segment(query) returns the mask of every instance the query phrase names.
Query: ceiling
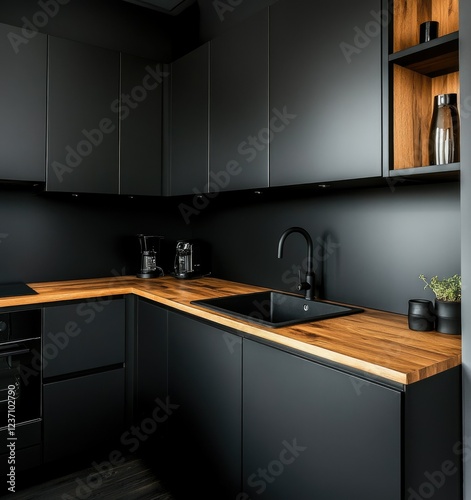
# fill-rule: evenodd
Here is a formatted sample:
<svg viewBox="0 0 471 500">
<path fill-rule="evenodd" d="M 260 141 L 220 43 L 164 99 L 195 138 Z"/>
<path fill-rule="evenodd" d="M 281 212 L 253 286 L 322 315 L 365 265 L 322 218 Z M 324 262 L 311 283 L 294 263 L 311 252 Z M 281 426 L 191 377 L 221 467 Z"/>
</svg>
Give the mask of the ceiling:
<svg viewBox="0 0 471 500">
<path fill-rule="evenodd" d="M 147 8 L 168 14 L 173 15 L 177 15 L 190 5 L 194 3 L 197 0 L 122 0 L 124 1 L 138 5 Z"/>
</svg>

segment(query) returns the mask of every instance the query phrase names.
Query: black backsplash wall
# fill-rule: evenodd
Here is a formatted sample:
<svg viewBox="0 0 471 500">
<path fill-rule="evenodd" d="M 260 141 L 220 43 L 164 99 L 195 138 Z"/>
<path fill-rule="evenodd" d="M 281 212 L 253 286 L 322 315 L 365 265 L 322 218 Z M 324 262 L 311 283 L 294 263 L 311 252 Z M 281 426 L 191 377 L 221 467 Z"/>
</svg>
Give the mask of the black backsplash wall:
<svg viewBox="0 0 471 500">
<path fill-rule="evenodd" d="M 211 245 L 213 276 L 294 292 L 298 269 L 305 270 L 307 247 L 302 236 L 293 233 L 286 241 L 283 259 L 277 260 L 277 245 L 282 232 L 290 226 L 301 226 L 310 232 L 314 243 L 314 255 L 319 296 L 363 306 L 405 313 L 409 297 L 431 297 L 430 291 L 424 291 L 418 277 L 419 273 L 447 275 L 460 271 L 460 219 L 458 182 L 432 185 L 401 187 L 392 191 L 388 188 L 360 189 L 327 193 L 298 194 L 282 199 L 264 195 L 248 199 L 241 195 L 218 195 L 196 214 L 190 215 L 188 224 L 181 212 L 182 206 L 192 207 L 192 199 L 93 197 L 54 196 L 20 190 L 0 190 L 0 282 L 21 280 L 29 282 L 134 274 L 139 264 L 137 233 L 164 235 L 162 264 L 171 271 L 176 239 L 201 237 Z"/>
<path fill-rule="evenodd" d="M 135 274 L 139 265 L 139 245 L 135 235 L 139 233 L 165 236 L 162 249 L 166 271 L 171 264 L 169 254 L 173 255 L 174 243 L 171 239 L 192 237 L 192 228 L 184 225 L 163 199 L 133 199 L 110 196 L 81 196 L 77 197 L 36 194 L 20 190 L 4 190 L 0 189 L 0 282 L 22 281 L 31 282 L 98 277 L 108 277 L 118 274 Z"/>
<path fill-rule="evenodd" d="M 139 264 L 137 233 L 164 235 L 162 263 L 167 271 L 171 270 L 176 240 L 180 238 L 201 238 L 211 243 L 213 276 L 294 292 L 298 268 L 305 269 L 306 245 L 301 235 L 293 234 L 286 239 L 284 258 L 277 260 L 277 244 L 282 232 L 290 226 L 301 226 L 310 232 L 314 243 L 314 254 L 319 295 L 329 299 L 396 312 L 406 313 L 408 299 L 414 297 L 432 298 L 429 291 L 424 291 L 418 275 L 449 275 L 460 271 L 460 215 L 458 182 L 432 185 L 401 187 L 392 191 L 388 188 L 360 189 L 322 194 L 302 195 L 297 193 L 282 199 L 265 194 L 252 198 L 242 194 L 218 195 L 198 214 L 190 215 L 188 225 L 181 212 L 181 206 L 192 207 L 192 198 L 171 199 L 159 198 L 134 199 L 114 197 L 59 196 L 15 190 L 0 190 L 0 282 L 21 280 L 31 282 L 106 276 L 135 273 Z"/>
<path fill-rule="evenodd" d="M 430 291 L 424 291 L 418 274 L 445 276 L 460 272 L 460 215 L 458 183 L 402 187 L 392 190 L 388 187 L 334 192 L 320 195 L 314 191 L 310 197 L 297 195 L 285 200 L 253 201 L 215 199 L 199 214 L 192 217 L 193 231 L 211 241 L 213 250 L 213 269 L 216 276 L 294 292 L 298 269 L 305 270 L 307 250 L 304 238 L 296 233 L 286 239 L 283 259 L 277 259 L 277 245 L 282 232 L 290 226 L 302 226 L 310 233 L 314 243 L 314 255 L 319 295 L 326 298 L 374 308 L 403 313 L 407 312 L 407 299 L 415 297 L 433 298 Z"/>
</svg>

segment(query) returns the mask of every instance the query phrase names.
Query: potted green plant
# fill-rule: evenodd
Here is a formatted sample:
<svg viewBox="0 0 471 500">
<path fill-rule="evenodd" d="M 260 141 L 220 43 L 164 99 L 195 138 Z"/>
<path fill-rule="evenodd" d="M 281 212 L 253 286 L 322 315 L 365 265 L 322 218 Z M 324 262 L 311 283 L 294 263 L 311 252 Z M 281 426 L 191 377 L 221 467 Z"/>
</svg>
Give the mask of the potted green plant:
<svg viewBox="0 0 471 500">
<path fill-rule="evenodd" d="M 430 288 L 435 295 L 436 330 L 441 333 L 456 334 L 461 334 L 461 276 L 457 274 L 447 278 L 439 279 L 438 276 L 434 276 L 429 280 L 422 274 L 418 276 L 425 284 L 424 289 Z"/>
</svg>

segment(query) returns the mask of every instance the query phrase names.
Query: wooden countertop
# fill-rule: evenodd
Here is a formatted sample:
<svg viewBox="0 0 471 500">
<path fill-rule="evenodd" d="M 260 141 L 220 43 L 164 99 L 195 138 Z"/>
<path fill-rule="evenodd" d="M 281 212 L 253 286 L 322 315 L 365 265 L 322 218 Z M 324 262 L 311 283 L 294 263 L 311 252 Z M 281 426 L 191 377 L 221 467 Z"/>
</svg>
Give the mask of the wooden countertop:
<svg viewBox="0 0 471 500">
<path fill-rule="evenodd" d="M 402 384 L 409 384 L 426 378 L 461 364 L 461 336 L 441 334 L 433 332 L 417 332 L 408 330 L 407 316 L 369 309 L 360 314 L 274 329 L 247 322 L 201 308 L 189 303 L 194 300 L 264 290 L 263 288 L 212 278 L 181 280 L 168 276 L 163 278 L 141 279 L 133 277 L 104 278 L 28 284 L 39 294 L 17 297 L 0 298 L 0 307 L 6 307 L 127 294 L 131 293 L 170 307 L 242 332 L 311 354 L 327 360 Z"/>
</svg>

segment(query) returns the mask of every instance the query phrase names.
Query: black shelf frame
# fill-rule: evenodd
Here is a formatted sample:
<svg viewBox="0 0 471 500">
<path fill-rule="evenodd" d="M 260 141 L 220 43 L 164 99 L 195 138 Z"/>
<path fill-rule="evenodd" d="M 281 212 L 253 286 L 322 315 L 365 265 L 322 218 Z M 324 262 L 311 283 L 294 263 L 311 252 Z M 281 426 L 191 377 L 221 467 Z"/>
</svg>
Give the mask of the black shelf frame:
<svg viewBox="0 0 471 500">
<path fill-rule="evenodd" d="M 459 32 L 457 31 L 441 37 L 408 48 L 389 55 L 389 62 L 396 64 L 426 76 L 433 77 L 455 72 L 459 70 Z"/>
<path fill-rule="evenodd" d="M 441 76 L 459 71 L 459 31 L 455 31 L 427 42 L 421 43 L 396 52 L 391 53 L 393 43 L 391 31 L 389 33 L 387 41 L 390 50 L 386 49 L 386 63 L 388 75 L 387 81 L 389 82 L 387 93 L 388 97 L 387 112 L 384 120 L 391 131 L 392 129 L 390 104 L 391 104 L 393 84 L 392 69 L 395 64 L 430 78 Z M 393 149 L 393 137 L 391 132 L 387 140 L 389 154 L 383 172 L 384 177 L 392 179 L 405 179 L 422 182 L 459 181 L 461 168 L 459 162 L 446 165 L 433 165 L 419 166 L 397 169 L 393 168 L 391 153 Z"/>
<path fill-rule="evenodd" d="M 435 176 L 439 174 L 448 180 L 459 180 L 460 176 L 460 162 L 457 162 L 445 165 L 435 165 L 395 169 L 389 169 L 389 177 L 402 177 L 425 176 L 430 175 Z"/>
</svg>

